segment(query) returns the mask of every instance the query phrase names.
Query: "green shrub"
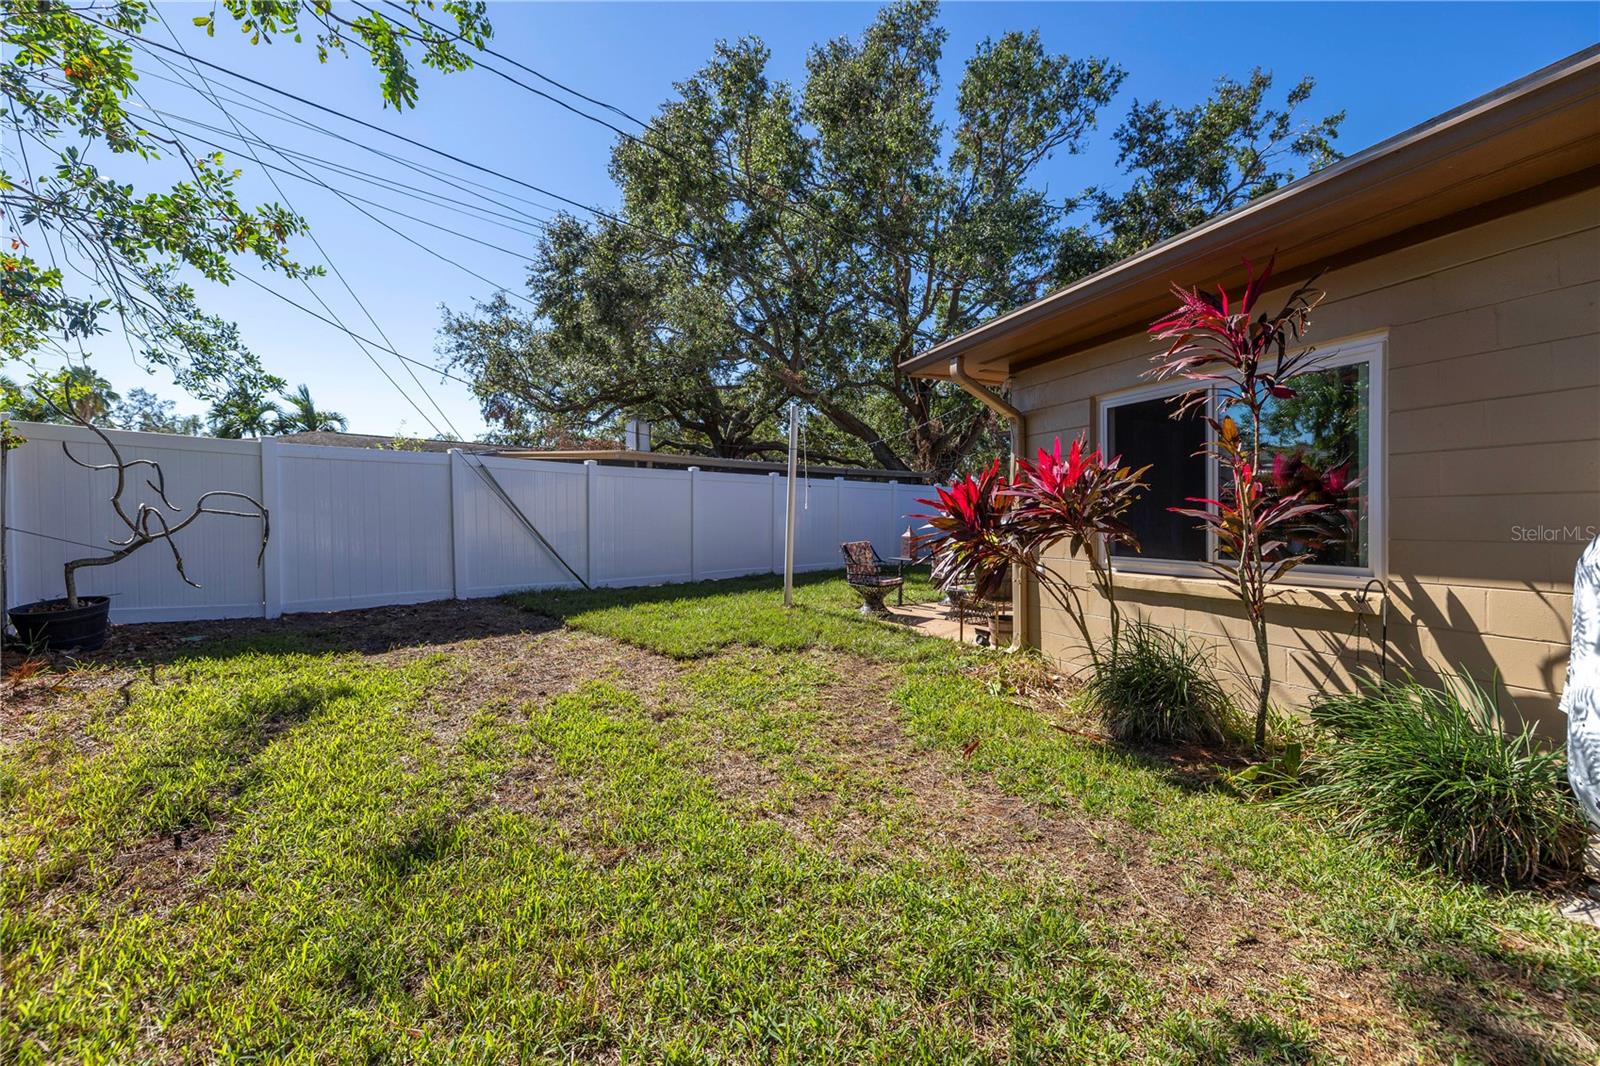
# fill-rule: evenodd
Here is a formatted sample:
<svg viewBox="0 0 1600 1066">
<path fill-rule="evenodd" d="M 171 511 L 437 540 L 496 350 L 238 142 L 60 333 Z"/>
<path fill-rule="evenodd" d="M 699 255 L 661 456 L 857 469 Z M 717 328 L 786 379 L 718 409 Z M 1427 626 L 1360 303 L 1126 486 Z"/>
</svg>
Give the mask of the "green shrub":
<svg viewBox="0 0 1600 1066">
<path fill-rule="evenodd" d="M 1089 706 L 1100 714 L 1113 738 L 1129 743 L 1221 742 L 1230 736 L 1236 713 L 1231 699 L 1212 668 L 1213 649 L 1185 635 L 1145 622 L 1126 625 L 1113 654 L 1108 649 L 1084 692 Z"/>
<path fill-rule="evenodd" d="M 1395 843 L 1422 863 L 1461 877 L 1514 886 L 1576 869 L 1581 860 L 1586 830 L 1568 788 L 1563 753 L 1544 747 L 1527 727 L 1509 734 L 1492 694 L 1465 676 L 1447 679 L 1443 687 L 1430 687 L 1410 679 L 1398 682 L 1365 681 L 1355 692 L 1322 698 L 1311 706 L 1311 716 L 1331 734 L 1307 772 L 1310 783 L 1291 798 L 1293 803 L 1334 811 L 1339 822 L 1349 832 Z"/>
</svg>

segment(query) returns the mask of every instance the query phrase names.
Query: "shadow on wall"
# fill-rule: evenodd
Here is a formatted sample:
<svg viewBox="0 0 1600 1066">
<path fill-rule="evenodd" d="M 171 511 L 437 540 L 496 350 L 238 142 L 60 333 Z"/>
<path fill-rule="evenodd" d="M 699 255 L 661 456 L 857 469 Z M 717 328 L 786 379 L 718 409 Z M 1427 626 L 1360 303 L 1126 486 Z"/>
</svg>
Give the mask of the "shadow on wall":
<svg viewBox="0 0 1600 1066">
<path fill-rule="evenodd" d="M 1539 638 L 1483 633 L 1483 607 L 1474 608 L 1454 588 L 1400 577 L 1387 584 L 1387 627 L 1378 611 L 1341 610 L 1280 604 L 1268 608 L 1273 635 L 1275 688 L 1286 698 L 1299 704 L 1320 691 L 1346 691 L 1363 675 L 1380 673 L 1390 680 L 1410 676 L 1436 685 L 1444 674 L 1466 672 L 1486 688 L 1494 688 L 1510 729 L 1531 721 L 1541 733 L 1558 741 L 1565 733 L 1558 703 L 1565 677 L 1567 647 L 1554 639 L 1568 624 L 1561 593 L 1527 584 L 1501 587 L 1538 606 Z M 1118 590 L 1128 617 L 1186 630 L 1218 646 L 1217 666 L 1247 688 L 1258 667 L 1243 606 L 1232 599 L 1203 599 L 1143 589 Z M 1483 589 L 1467 589 L 1466 595 L 1483 594 Z"/>
<path fill-rule="evenodd" d="M 1467 673 L 1487 688 L 1492 687 L 1510 728 L 1519 728 L 1523 722 L 1531 722 L 1543 733 L 1560 739 L 1565 733 L 1565 721 L 1557 707 L 1564 682 L 1569 649 L 1563 644 L 1520 638 L 1519 634 L 1485 634 L 1481 628 L 1481 614 L 1477 619 L 1456 589 L 1424 584 L 1410 577 L 1390 581 L 1390 657 L 1394 670 L 1437 682 L 1440 671 Z M 1523 582 L 1514 589 L 1534 600 L 1554 632 L 1569 632 L 1570 618 L 1557 604 L 1558 593 Z"/>
</svg>

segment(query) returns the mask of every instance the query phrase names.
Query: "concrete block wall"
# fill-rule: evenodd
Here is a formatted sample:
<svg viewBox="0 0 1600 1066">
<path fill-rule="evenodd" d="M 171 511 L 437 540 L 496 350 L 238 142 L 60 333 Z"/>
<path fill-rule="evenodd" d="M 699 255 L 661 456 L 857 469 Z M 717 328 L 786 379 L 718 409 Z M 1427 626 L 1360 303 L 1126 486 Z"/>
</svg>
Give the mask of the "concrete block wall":
<svg viewBox="0 0 1600 1066">
<path fill-rule="evenodd" d="M 1385 588 L 1391 668 L 1430 676 L 1438 669 L 1464 669 L 1486 680 L 1498 674 L 1519 713 L 1560 734 L 1557 701 L 1564 681 L 1574 565 L 1586 541 L 1600 531 L 1600 190 L 1589 189 L 1329 272 L 1319 282 L 1329 295 L 1314 315 L 1312 341 L 1325 348 L 1364 334 L 1384 333 Z M 1280 699 L 1301 704 L 1318 690 L 1349 684 L 1353 668 L 1374 660 L 1378 600 L 1361 605 L 1353 588 L 1286 592 L 1272 612 L 1270 656 Z M 1033 368 L 1013 382 L 1013 400 L 1029 414 L 1030 448 L 1096 432 L 1098 398 L 1140 383 L 1157 346 L 1136 334 Z M 1122 598 L 1128 611 L 1217 641 L 1220 663 L 1250 673 L 1257 658 L 1242 610 L 1211 579 L 1140 574 L 1124 577 Z M 1043 650 L 1065 663 L 1081 661 L 1081 635 L 1047 602 L 1038 609 Z M 1273 249 L 1241 248 L 1240 254 L 1262 262 Z M 1282 299 L 1297 276 L 1263 301 Z M 1086 582 L 1082 562 L 1071 567 Z"/>
</svg>

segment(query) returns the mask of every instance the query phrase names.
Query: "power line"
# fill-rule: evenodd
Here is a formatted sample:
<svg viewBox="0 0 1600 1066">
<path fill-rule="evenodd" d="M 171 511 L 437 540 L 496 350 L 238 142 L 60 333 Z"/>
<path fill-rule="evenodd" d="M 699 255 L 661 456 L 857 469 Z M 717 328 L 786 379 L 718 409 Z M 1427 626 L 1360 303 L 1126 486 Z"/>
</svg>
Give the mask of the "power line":
<svg viewBox="0 0 1600 1066">
<path fill-rule="evenodd" d="M 388 346 L 392 349 L 393 345 L 379 323 L 359 296 L 313 232 L 309 234 L 313 243 L 341 284 Z M 357 345 L 369 359 L 433 429 L 437 433 L 439 428 L 403 387 L 398 384 L 362 344 L 357 340 Z M 454 435 L 459 438 L 462 436 L 438 402 L 416 376 L 409 366 L 402 362 L 402 366 L 444 421 Z M 241 139 L 246 131 L 254 135 L 241 121 L 237 119 L 215 97 L 209 97 L 214 106 L 225 116 Z M 160 13 L 156 11 L 156 17 L 172 38 L 186 58 L 189 58 L 175 34 Z M 307 289 L 324 309 L 338 321 L 337 316 L 311 287 L 308 282 L 304 284 Z M 268 171 L 268 179 L 276 190 L 284 197 L 286 205 L 292 211 L 293 207 L 274 177 Z M 209 87 L 210 82 L 189 59 L 197 77 L 202 84 Z M 247 149 L 252 159 L 259 165 L 265 167 L 264 163 L 246 141 Z M 181 73 L 174 71 L 181 78 Z"/>
<path fill-rule="evenodd" d="M 401 387 L 381 364 L 363 346 L 361 350 L 379 371 L 412 407 L 434 428 L 435 432 L 439 432 L 437 426 L 433 423 L 426 413 L 406 391 Z M 328 306 L 319 293 L 314 290 L 306 279 L 303 277 L 299 279 L 302 285 L 306 288 L 308 292 L 324 310 L 336 320 L 338 319 L 337 314 Z M 158 119 L 173 137 L 178 146 L 180 151 L 186 151 L 181 138 L 179 134 L 166 124 L 164 120 L 158 117 Z M 287 205 L 292 212 L 293 209 L 292 204 L 288 204 L 288 199 L 269 172 L 267 176 L 269 181 L 273 183 L 274 187 L 285 200 Z M 132 91 L 139 100 L 145 107 L 153 112 L 155 110 L 143 96 L 135 86 Z M 324 257 L 327 258 L 324 250 L 313 233 L 311 238 L 318 251 L 323 253 Z M 252 149 L 250 153 L 252 157 L 258 165 L 263 165 L 261 160 L 256 157 Z M 337 274 L 337 268 L 334 266 L 335 273 Z M 357 347 L 361 347 L 359 343 Z"/>
<path fill-rule="evenodd" d="M 187 58 L 252 85 L 422 149 L 468 167 L 514 183 L 626 228 L 637 231 L 664 243 L 694 253 L 699 251 L 694 245 L 637 223 L 631 220 L 481 164 L 476 163 L 412 138 L 277 87 L 207 60 L 191 57 L 185 52 Z M 169 52 L 175 52 L 174 48 L 96 20 L 85 19 L 135 41 Z M 889 315 L 864 309 L 858 309 L 861 314 L 887 323 L 901 329 L 901 323 Z M 859 266 L 868 266 L 848 243 L 849 234 L 847 238 L 846 250 Z M 652 149 L 684 163 L 682 157 L 651 144 Z M 804 220 L 814 224 L 818 223 L 834 228 L 827 220 L 814 216 Z M 421 21 L 446 33 L 450 32 L 418 15 Z M 793 210 L 795 205 L 785 196 L 785 211 Z M 479 64 L 487 70 L 508 77 L 488 64 Z M 784 279 L 767 276 L 765 281 L 783 283 Z M 637 136 L 618 130 L 622 135 L 638 141 Z M 485 48 L 486 53 L 499 57 L 501 53 Z M 741 171 L 741 175 L 749 182 L 751 176 Z M 581 115 L 585 113 L 568 107 Z"/>
<path fill-rule="evenodd" d="M 89 17 L 80 12 L 79 17 L 108 31 L 169 53 L 183 55 L 191 61 L 319 111 L 385 135 L 459 164 L 526 188 L 607 220 L 644 233 L 671 244 L 682 245 L 680 241 L 606 211 L 487 166 L 470 161 L 454 154 L 267 83 L 205 59 L 191 57 L 177 49 L 149 39 L 139 34 Z"/>
<path fill-rule="evenodd" d="M 502 253 L 526 263 L 530 257 L 530 253 L 520 252 L 414 215 L 386 204 L 368 199 L 333 185 L 301 169 L 290 169 L 259 159 L 250 148 L 251 144 L 277 149 L 268 142 L 216 131 L 218 136 L 230 137 L 245 146 L 244 150 L 263 170 L 276 172 L 319 187 L 345 200 L 349 206 L 359 203 Z M 207 129 L 216 129 L 192 119 L 146 106 L 152 114 Z M 221 150 L 230 150 L 230 146 L 190 133 L 184 135 L 196 143 Z M 480 275 L 475 276 L 498 289 L 506 287 Z M 466 209 L 442 205 L 430 205 L 466 214 Z M 532 237 L 537 235 L 511 226 L 502 227 Z M 468 214 L 478 221 L 490 221 Z"/>
<path fill-rule="evenodd" d="M 524 215 L 512 215 L 473 205 L 450 200 L 436 192 L 310 154 L 284 148 L 256 136 L 242 136 L 178 113 L 158 110 L 154 111 L 163 117 L 245 145 L 271 149 L 276 154 L 346 177 L 356 178 L 382 187 L 386 190 L 422 199 L 427 205 L 532 238 L 540 237 L 539 231 L 521 228 L 525 225 L 544 227 L 549 224 L 543 220 Z M 292 177 L 326 186 L 325 180 L 306 177 L 303 170 L 280 167 L 263 161 L 261 165 Z M 389 205 L 359 197 L 344 189 L 348 195 L 378 209 L 427 224 L 427 220 L 417 219 Z M 228 146 L 209 141 L 197 135 L 189 134 L 195 141 L 228 151 Z M 477 241 L 486 246 L 525 258 L 525 254 L 506 249 L 488 242 Z"/>
<path fill-rule="evenodd" d="M 587 102 L 608 110 L 644 128 L 650 128 L 649 123 L 614 105 L 583 93 L 517 60 L 484 45 L 479 50 L 499 58 L 557 88 Z M 392 0 L 383 0 L 387 5 L 409 16 L 414 14 Z M 447 33 L 452 32 L 418 15 L 419 20 L 432 27 Z M 356 5 L 374 13 L 371 8 L 356 0 Z M 453 33 L 457 40 L 461 40 L 460 33 Z"/>
<path fill-rule="evenodd" d="M 393 355 L 406 362 L 439 374 L 445 378 L 474 388 L 476 383 L 452 374 L 439 367 L 406 355 L 390 347 L 354 331 L 333 319 L 319 314 L 308 307 L 281 293 L 248 274 L 238 274 L 239 278 L 297 309 L 379 350 Z"/>
<path fill-rule="evenodd" d="M 563 209 L 460 175 L 453 175 L 441 169 L 397 155 L 305 120 L 256 96 L 232 86 L 221 86 L 211 83 L 214 95 L 221 97 L 227 93 L 226 102 L 234 106 L 317 134 L 377 156 L 514 213 L 518 209 L 488 194 L 492 192 L 545 211 L 559 212 Z M 147 76 L 172 85 L 193 89 L 190 84 L 147 70 Z M 319 157 L 286 149 L 276 149 L 316 162 Z M 165 58 L 145 49 L 146 53 L 170 69 L 174 69 Z M 547 217 L 523 215 L 531 222 L 549 222 Z M 369 172 L 354 170 L 355 175 L 368 176 Z"/>
<path fill-rule="evenodd" d="M 571 113 L 609 129 L 628 140 L 684 165 L 693 164 L 678 152 L 624 130 L 523 82 L 487 63 L 475 59 L 474 64 L 529 92 L 554 103 Z M 644 130 L 670 141 L 659 127 L 597 98 L 584 94 L 485 44 L 471 43 L 481 52 L 499 59 L 581 99 L 614 112 L 641 126 Z M 816 213 L 814 209 L 806 207 L 802 221 L 825 226 L 846 240 L 850 253 L 860 265 L 866 266 L 851 246 L 857 236 L 841 230 L 830 220 Z M 458 41 L 463 40 L 462 35 L 408 10 L 392 0 L 382 0 L 385 4 Z M 759 180 L 742 167 L 730 163 L 730 168 L 745 184 L 744 193 L 749 194 L 752 183 Z M 784 192 L 784 212 L 799 212 L 803 207 L 790 193 Z M 798 175 L 796 179 L 814 192 L 833 194 L 841 190 L 819 186 Z M 374 15 L 379 13 L 359 0 L 351 0 L 356 6 Z M 886 252 L 876 241 L 860 235 L 881 253 Z M 712 172 L 711 176 L 720 180 L 722 175 Z"/>
<path fill-rule="evenodd" d="M 209 61 L 188 56 L 191 62 L 197 62 L 227 75 L 323 112 L 386 135 L 457 163 L 527 188 L 626 228 L 642 233 L 668 245 L 693 253 L 699 253 L 694 245 L 612 213 L 484 165 L 476 163 L 412 138 L 358 118 Z M 169 52 L 176 52 L 174 48 L 96 20 L 86 20 L 134 41 Z M 868 318 L 879 320 L 899 329 L 904 328 L 895 317 L 859 307 L 857 312 Z M 359 143 L 319 127 L 311 127 L 348 143 Z M 861 266 L 867 265 L 847 243 L 848 254 Z M 768 275 L 763 280 L 782 284 L 785 280 Z M 786 208 L 794 206 L 786 200 Z"/>
<path fill-rule="evenodd" d="M 156 109 L 157 114 L 193 127 L 260 147 L 268 147 L 275 153 L 339 175 L 378 184 L 389 190 L 427 198 L 432 205 L 535 237 L 537 233 L 518 227 L 529 226 L 546 229 L 552 220 L 547 216 L 538 216 L 452 181 L 441 172 L 427 170 L 425 176 L 503 210 L 496 210 L 450 197 L 440 192 L 307 152 L 281 146 L 258 135 L 243 136 L 183 114 Z M 244 106 L 228 98 L 226 104 L 288 121 L 292 121 L 292 116 Z M 199 92 L 192 84 L 150 73 L 149 77 Z M 209 82 L 214 97 L 222 99 L 218 86 Z M 152 55 L 158 62 L 171 67 L 165 57 Z M 387 158 L 403 163 L 408 161 L 382 153 Z"/>
<path fill-rule="evenodd" d="M 180 48 L 176 49 L 148 39 L 138 34 L 112 26 L 94 19 L 85 19 L 111 32 L 118 33 L 145 46 L 172 53 L 181 54 L 192 64 L 197 63 L 207 66 L 231 77 L 316 110 L 346 120 L 364 128 L 374 130 L 385 135 L 455 163 L 531 190 L 621 226 L 638 231 L 653 237 L 670 246 L 681 248 L 695 254 L 697 250 L 693 245 L 671 236 L 650 229 L 625 218 L 592 206 L 549 189 L 513 176 L 491 167 L 476 163 L 418 140 L 355 117 L 299 95 L 209 61 L 190 56 Z M 298 119 L 289 118 L 285 120 L 296 122 L 316 131 L 365 148 L 409 166 L 410 164 L 386 153 L 321 127 L 313 126 Z M 492 49 L 482 49 L 488 53 L 536 74 L 544 80 L 576 95 L 583 95 L 543 75 Z M 875 318 L 885 322 L 898 329 L 905 327 L 898 319 L 889 315 L 859 307 L 857 312 L 868 318 Z M 566 109 L 589 119 L 597 121 L 623 136 L 638 140 L 637 136 L 621 130 L 603 120 L 598 120 L 579 109 L 574 108 L 559 101 L 552 101 L 562 104 Z M 517 81 L 488 64 L 482 64 L 492 72 L 508 80 Z M 649 129 L 649 125 L 618 109 L 611 109 Z M 856 261 L 865 265 L 853 249 L 847 245 L 847 250 Z M 600 106 L 611 107 L 592 97 L 582 97 Z M 486 283 L 493 285 L 491 281 L 469 270 L 467 271 Z M 554 100 L 548 94 L 536 89 L 529 89 L 543 97 Z M 373 219 L 400 235 L 406 237 L 378 219 Z M 442 256 L 438 256 L 462 269 L 468 269 Z M 423 245 L 418 245 L 433 254 L 439 254 Z M 920 334 L 921 330 L 913 327 L 913 334 Z M 669 154 L 658 146 L 652 146 L 665 154 Z M 793 206 L 786 198 L 786 209 Z M 779 280 L 768 277 L 768 281 Z M 362 214 L 369 214 L 363 210 Z M 827 220 L 822 220 L 827 225 Z"/>
</svg>

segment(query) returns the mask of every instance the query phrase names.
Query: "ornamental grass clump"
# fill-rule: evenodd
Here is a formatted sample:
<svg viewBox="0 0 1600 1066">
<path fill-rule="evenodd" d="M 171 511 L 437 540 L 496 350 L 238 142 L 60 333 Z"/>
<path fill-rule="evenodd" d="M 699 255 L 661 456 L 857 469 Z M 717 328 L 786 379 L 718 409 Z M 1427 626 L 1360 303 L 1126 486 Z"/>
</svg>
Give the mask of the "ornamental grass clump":
<svg viewBox="0 0 1600 1066">
<path fill-rule="evenodd" d="M 1354 834 L 1392 843 L 1421 863 L 1461 878 L 1511 887 L 1559 877 L 1579 869 L 1586 834 L 1580 813 L 1570 793 L 1562 751 L 1543 747 L 1528 726 L 1509 733 L 1492 695 L 1469 677 L 1448 677 L 1440 688 L 1414 681 L 1365 681 L 1356 692 L 1326 697 L 1312 704 L 1311 717 L 1331 735 L 1309 768 L 1309 784 L 1289 797 L 1294 805 L 1333 812 L 1338 825 Z"/>
<path fill-rule="evenodd" d="M 1128 624 L 1115 651 L 1107 653 L 1083 692 L 1088 706 L 1101 715 L 1110 734 L 1119 741 L 1130 744 L 1221 743 L 1236 731 L 1234 702 L 1212 668 L 1213 650 L 1193 637 L 1141 621 Z"/>
</svg>

